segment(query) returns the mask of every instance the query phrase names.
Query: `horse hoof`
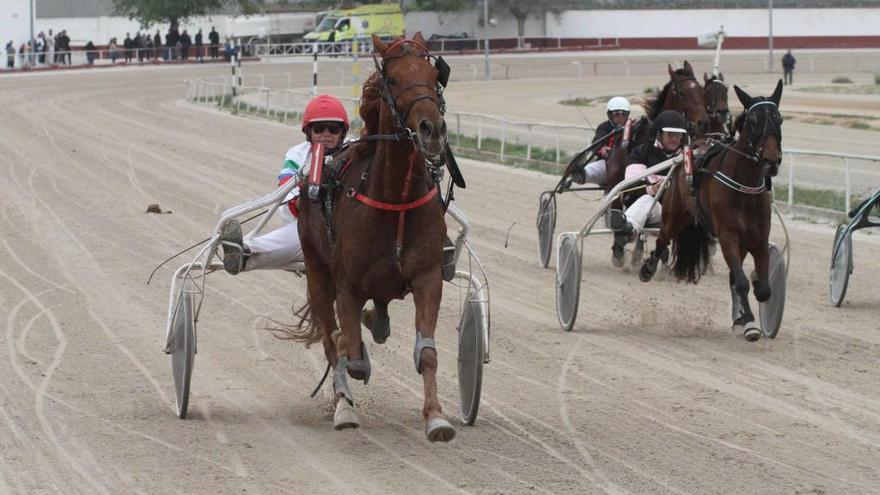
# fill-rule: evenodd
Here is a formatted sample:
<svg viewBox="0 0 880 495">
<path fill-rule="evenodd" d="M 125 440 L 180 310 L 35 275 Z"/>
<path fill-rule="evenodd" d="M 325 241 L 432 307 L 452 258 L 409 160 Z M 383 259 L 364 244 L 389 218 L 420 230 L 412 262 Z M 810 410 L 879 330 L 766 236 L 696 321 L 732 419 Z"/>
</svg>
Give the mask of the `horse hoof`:
<svg viewBox="0 0 880 495">
<path fill-rule="evenodd" d="M 387 312 L 379 312 L 375 309 L 366 309 L 362 311 L 361 322 L 371 332 L 373 339 L 376 344 L 384 344 L 390 335 L 390 321 Z"/>
<path fill-rule="evenodd" d="M 750 342 L 754 342 L 760 339 L 762 335 L 762 331 L 755 322 L 748 322 L 745 326 L 743 333 L 743 337 L 746 341 Z"/>
<path fill-rule="evenodd" d="M 644 282 L 648 282 L 652 279 L 656 272 L 657 265 L 656 258 L 651 257 L 643 263 L 639 272 L 639 277 L 640 281 Z"/>
<path fill-rule="evenodd" d="M 348 401 L 343 398 L 338 401 L 334 415 L 334 430 L 341 430 L 360 427 L 358 417 L 352 405 L 348 403 Z"/>
<path fill-rule="evenodd" d="M 453 426 L 445 419 L 441 417 L 436 417 L 429 420 L 426 425 L 426 436 L 430 442 L 448 442 L 455 438 L 456 432 Z"/>
</svg>

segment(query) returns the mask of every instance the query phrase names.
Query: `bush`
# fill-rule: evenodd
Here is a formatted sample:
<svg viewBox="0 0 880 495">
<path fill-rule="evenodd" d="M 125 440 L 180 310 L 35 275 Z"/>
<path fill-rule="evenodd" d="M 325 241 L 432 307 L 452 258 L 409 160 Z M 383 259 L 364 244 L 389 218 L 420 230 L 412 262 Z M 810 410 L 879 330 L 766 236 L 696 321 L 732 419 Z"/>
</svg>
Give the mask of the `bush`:
<svg viewBox="0 0 880 495">
<path fill-rule="evenodd" d="M 880 73 L 875 73 L 874 75 L 874 79 L 875 85 L 876 85 L 880 86 Z"/>
<path fill-rule="evenodd" d="M 831 82 L 834 84 L 852 84 L 853 82 L 850 78 L 843 76 L 839 76 L 834 78 Z"/>
</svg>

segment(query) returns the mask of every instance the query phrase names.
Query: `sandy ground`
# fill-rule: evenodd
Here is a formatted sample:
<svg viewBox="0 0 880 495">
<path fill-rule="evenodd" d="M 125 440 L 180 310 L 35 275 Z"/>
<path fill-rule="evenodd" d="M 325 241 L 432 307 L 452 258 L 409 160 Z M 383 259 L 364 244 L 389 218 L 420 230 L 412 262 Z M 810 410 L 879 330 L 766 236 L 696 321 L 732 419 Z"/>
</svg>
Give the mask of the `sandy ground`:
<svg viewBox="0 0 880 495">
<path fill-rule="evenodd" d="M 832 230 L 828 226 L 790 221 L 792 260 L 785 319 L 778 339 L 749 344 L 729 336 L 729 296 L 723 262 L 697 286 L 678 285 L 663 277 L 647 285 L 609 264 L 608 238 L 588 241 L 578 323 L 570 334 L 559 331 L 554 308 L 554 271 L 538 267 L 534 219 L 537 195 L 555 183 L 554 177 L 462 159 L 469 186 L 456 197 L 473 222 L 471 242 L 487 269 L 492 289 L 492 363 L 486 368 L 480 419 L 448 445 L 428 444 L 420 423 L 421 379 L 412 369 L 413 313 L 410 300 L 392 305 L 392 336 L 386 345 L 369 344 L 375 371 L 370 386 L 353 388 L 363 425 L 359 430 L 332 431 L 329 392 L 307 398 L 323 369 L 321 351 L 274 339 L 265 329 L 266 317 L 288 319 L 291 302 L 303 300 L 305 281 L 284 272 L 212 276 L 202 316 L 189 420 L 175 418 L 169 358 L 162 353 L 171 267 L 162 270 L 150 287 L 144 281 L 157 262 L 208 234 L 221 210 L 270 191 L 284 151 L 302 138 L 296 130 L 279 124 L 228 116 L 182 103 L 184 78 L 221 70 L 171 68 L 0 78 L 0 233 L 0 315 L 5 356 L 0 362 L 0 493 L 416 493 L 808 493 L 880 493 L 880 382 L 876 236 L 861 235 L 855 241 L 855 270 L 843 309 L 829 306 L 827 282 Z M 441 400 L 450 416 L 457 410 L 455 304 L 446 302 L 438 334 Z M 594 207 L 595 196 L 562 196 L 558 231 L 576 228 Z M 174 211 L 167 216 L 143 213 L 150 202 Z M 454 105 L 473 104 L 449 95 Z"/>
</svg>

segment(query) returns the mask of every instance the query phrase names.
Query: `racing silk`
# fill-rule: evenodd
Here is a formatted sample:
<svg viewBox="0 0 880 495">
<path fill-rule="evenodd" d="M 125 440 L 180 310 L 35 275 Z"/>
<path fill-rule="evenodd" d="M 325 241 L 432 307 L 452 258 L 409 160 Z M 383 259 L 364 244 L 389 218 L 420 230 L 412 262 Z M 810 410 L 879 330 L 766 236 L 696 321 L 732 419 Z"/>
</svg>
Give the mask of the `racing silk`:
<svg viewBox="0 0 880 495">
<path fill-rule="evenodd" d="M 599 125 L 596 130 L 594 136 L 592 143 L 598 142 L 602 137 L 607 135 L 615 130 L 615 125 L 611 121 L 607 120 Z M 607 140 L 606 146 L 611 147 L 613 146 L 614 139 L 615 135 L 611 135 Z"/>
<path fill-rule="evenodd" d="M 656 140 L 652 143 L 645 143 L 635 147 L 628 157 L 628 165 L 626 171 L 626 179 L 630 178 L 651 167 L 669 159 L 677 155 L 681 152 L 680 148 L 672 152 L 665 151 L 659 141 Z M 649 176 L 646 180 L 648 186 L 645 192 L 653 196 L 656 192 L 654 185 L 658 184 L 663 176 L 667 175 L 668 170 L 660 174 Z M 630 204 L 635 201 L 638 197 L 644 194 L 640 189 L 627 194 L 626 203 Z"/>
<path fill-rule="evenodd" d="M 309 170 L 309 164 L 311 160 L 311 143 L 306 141 L 291 148 L 287 151 L 283 165 L 278 177 L 278 185 L 279 187 L 291 180 L 299 180 L 299 177 L 307 177 Z M 279 209 L 282 217 L 286 222 L 294 222 L 299 213 L 296 200 L 300 194 L 299 186 L 295 186 L 290 192 L 285 199 L 288 207 Z M 327 152 L 327 156 L 331 156 L 332 153 Z M 341 149 L 341 145 L 336 149 Z"/>
</svg>

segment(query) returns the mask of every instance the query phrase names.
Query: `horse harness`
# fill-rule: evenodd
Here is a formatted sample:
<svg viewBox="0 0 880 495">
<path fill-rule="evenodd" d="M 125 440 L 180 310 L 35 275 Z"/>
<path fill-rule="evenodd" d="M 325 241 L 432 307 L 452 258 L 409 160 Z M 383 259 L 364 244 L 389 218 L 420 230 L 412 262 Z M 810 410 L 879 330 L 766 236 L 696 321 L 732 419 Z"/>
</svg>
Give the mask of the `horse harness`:
<svg viewBox="0 0 880 495">
<path fill-rule="evenodd" d="M 380 78 L 383 98 L 392 116 L 397 132 L 390 134 L 377 134 L 366 136 L 361 140 L 372 141 L 387 140 L 401 142 L 409 141 L 413 149 L 408 158 L 408 168 L 401 195 L 402 203 L 388 203 L 371 198 L 364 193 L 373 160 L 368 161 L 355 188 L 342 181 L 355 159 L 350 156 L 351 149 L 349 145 L 338 153 L 330 167 L 321 174 L 321 188 L 323 192 L 323 208 L 325 229 L 332 248 L 335 243 L 335 234 L 333 226 L 334 206 L 337 189 L 344 189 L 346 197 L 376 209 L 398 213 L 397 231 L 393 255 L 398 264 L 402 254 L 405 231 L 406 212 L 423 206 L 439 195 L 439 185 L 443 176 L 442 166 L 446 164 L 452 178 L 445 200 L 440 196 L 441 202 L 445 211 L 453 197 L 453 184 L 464 188 L 464 181 L 446 142 L 446 161 L 431 161 L 422 157 L 420 138 L 404 124 L 415 103 L 428 99 L 436 105 L 441 115 L 445 114 L 445 102 L 443 98 L 443 89 L 448 81 L 449 67 L 441 57 L 433 57 L 422 43 L 413 40 L 403 39 L 390 45 L 385 53 L 389 53 L 400 46 L 401 55 L 385 57 L 381 64 L 374 52 L 373 59 Z M 435 58 L 435 66 L 440 73 L 436 84 L 420 81 L 411 83 L 393 96 L 385 71 L 385 61 L 403 56 L 405 52 L 403 48 L 407 44 L 415 46 L 426 59 Z M 433 185 L 428 192 L 409 202 L 415 166 L 420 159 L 430 174 Z M 401 114 L 397 107 L 397 101 L 405 93 L 419 87 L 426 87 L 432 90 L 431 94 L 426 93 L 415 97 Z"/>
</svg>

